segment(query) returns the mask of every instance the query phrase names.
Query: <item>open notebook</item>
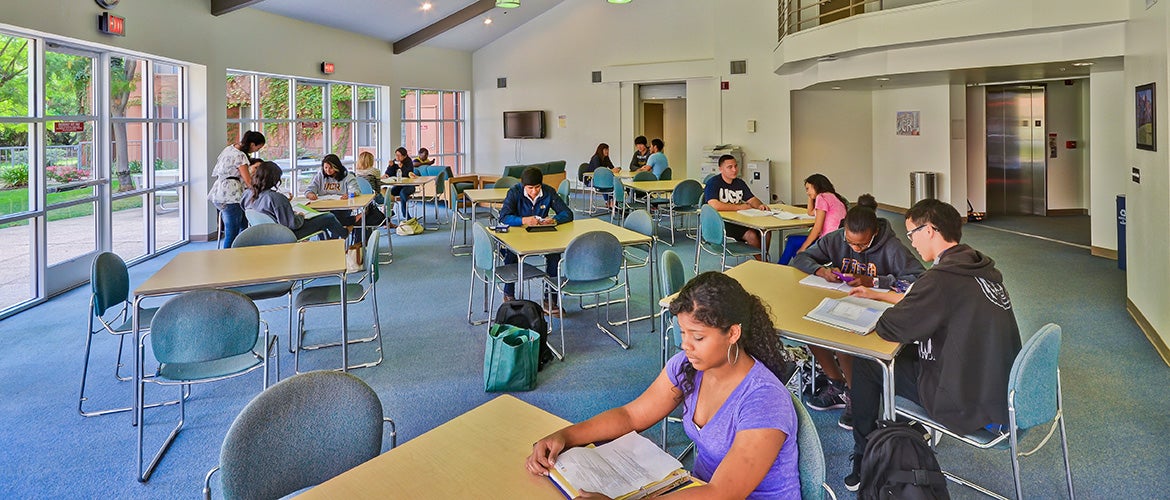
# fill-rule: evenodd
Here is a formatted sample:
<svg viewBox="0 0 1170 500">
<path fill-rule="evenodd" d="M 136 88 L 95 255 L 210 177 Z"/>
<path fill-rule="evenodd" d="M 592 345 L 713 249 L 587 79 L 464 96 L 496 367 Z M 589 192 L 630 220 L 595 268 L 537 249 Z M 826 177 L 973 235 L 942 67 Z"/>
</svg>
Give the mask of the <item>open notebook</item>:
<svg viewBox="0 0 1170 500">
<path fill-rule="evenodd" d="M 885 310 L 893 304 L 862 298 L 849 296 L 838 299 L 828 298 L 823 299 L 815 308 L 807 313 L 803 318 L 863 335 L 873 331 L 879 318 Z"/>
<path fill-rule="evenodd" d="M 809 275 L 799 281 L 800 284 L 810 286 L 821 288 L 837 290 L 845 292 L 849 292 L 853 287 L 845 283 L 839 282 L 836 283 L 830 282 L 816 275 Z M 883 292 L 888 291 L 888 289 L 880 288 L 875 287 L 871 289 L 878 292 Z"/>
<path fill-rule="evenodd" d="M 568 498 L 576 498 L 582 490 L 602 493 L 616 500 L 632 500 L 657 496 L 667 491 L 682 487 L 692 482 L 690 475 L 678 460 L 641 435 L 631 432 L 610 442 L 594 447 L 577 447 L 561 452 L 549 477 Z"/>
</svg>

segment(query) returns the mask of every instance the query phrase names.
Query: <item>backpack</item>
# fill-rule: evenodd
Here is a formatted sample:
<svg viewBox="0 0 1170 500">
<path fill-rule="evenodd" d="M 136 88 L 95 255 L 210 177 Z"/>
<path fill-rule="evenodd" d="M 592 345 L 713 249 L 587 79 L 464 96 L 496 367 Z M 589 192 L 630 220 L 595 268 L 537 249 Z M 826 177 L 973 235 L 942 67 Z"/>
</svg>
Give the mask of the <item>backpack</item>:
<svg viewBox="0 0 1170 500">
<path fill-rule="evenodd" d="M 877 430 L 870 434 L 860 468 L 860 487 L 858 498 L 864 500 L 910 500 L 949 499 L 945 478 L 937 461 L 934 450 L 930 448 L 921 431 L 913 428 L 910 423 L 902 422 L 881 421 Z"/>
<path fill-rule="evenodd" d="M 494 322 L 498 324 L 511 325 L 535 331 L 540 337 L 539 359 L 538 370 L 542 369 L 554 356 L 551 349 L 548 345 L 547 338 L 549 328 L 541 306 L 535 302 L 527 300 L 514 300 L 501 304 L 497 311 Z"/>
</svg>

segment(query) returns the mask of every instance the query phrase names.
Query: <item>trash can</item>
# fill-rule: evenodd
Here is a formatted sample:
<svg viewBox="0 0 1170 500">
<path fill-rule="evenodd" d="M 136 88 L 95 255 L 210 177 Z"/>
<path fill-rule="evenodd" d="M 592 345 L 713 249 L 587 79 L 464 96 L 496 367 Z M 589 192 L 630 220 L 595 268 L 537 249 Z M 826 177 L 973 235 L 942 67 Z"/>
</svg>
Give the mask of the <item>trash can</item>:
<svg viewBox="0 0 1170 500">
<path fill-rule="evenodd" d="M 910 191 L 911 195 L 910 204 L 912 206 L 919 201 L 930 198 L 936 198 L 936 181 L 937 173 L 933 172 L 920 171 L 910 172 Z"/>
<path fill-rule="evenodd" d="M 1126 195 L 1116 195 L 1116 202 L 1117 232 L 1117 245 L 1118 267 L 1122 270 L 1126 269 Z"/>
</svg>

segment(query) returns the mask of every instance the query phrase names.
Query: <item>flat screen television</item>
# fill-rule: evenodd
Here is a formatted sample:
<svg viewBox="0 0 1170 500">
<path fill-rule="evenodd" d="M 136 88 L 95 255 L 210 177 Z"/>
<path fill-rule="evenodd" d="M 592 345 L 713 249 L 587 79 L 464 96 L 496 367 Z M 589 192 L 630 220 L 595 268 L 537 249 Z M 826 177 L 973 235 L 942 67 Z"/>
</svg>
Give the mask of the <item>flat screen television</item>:
<svg viewBox="0 0 1170 500">
<path fill-rule="evenodd" d="M 509 139 L 522 139 L 545 138 L 546 133 L 544 112 L 540 110 L 532 111 L 505 111 L 503 115 L 504 127 L 504 138 Z"/>
</svg>

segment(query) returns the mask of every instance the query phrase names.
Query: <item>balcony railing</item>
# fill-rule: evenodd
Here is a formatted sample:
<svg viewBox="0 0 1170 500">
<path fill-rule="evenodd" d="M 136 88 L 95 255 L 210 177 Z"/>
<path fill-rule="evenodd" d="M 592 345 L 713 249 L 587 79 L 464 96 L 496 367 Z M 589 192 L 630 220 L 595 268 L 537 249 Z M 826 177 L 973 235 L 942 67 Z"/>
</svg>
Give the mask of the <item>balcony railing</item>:
<svg viewBox="0 0 1170 500">
<path fill-rule="evenodd" d="M 931 2 L 937 0 L 779 0 L 778 42 L 783 40 L 786 36 L 803 30 L 860 14 Z"/>
</svg>

